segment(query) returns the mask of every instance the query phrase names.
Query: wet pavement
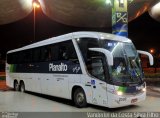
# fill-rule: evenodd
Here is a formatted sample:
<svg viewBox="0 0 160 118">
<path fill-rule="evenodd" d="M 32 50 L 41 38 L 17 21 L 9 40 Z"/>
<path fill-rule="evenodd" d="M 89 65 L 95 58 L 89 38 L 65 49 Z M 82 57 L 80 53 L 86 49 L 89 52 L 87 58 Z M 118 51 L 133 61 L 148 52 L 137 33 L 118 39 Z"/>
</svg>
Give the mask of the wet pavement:
<svg viewBox="0 0 160 118">
<path fill-rule="evenodd" d="M 115 111 L 122 112 L 152 112 L 150 111 L 156 112 L 160 112 L 160 88 L 156 87 L 150 86 L 147 87 L 147 99 L 144 101 L 135 105 L 120 108 L 112 109 L 91 105 L 89 105 L 85 108 L 76 108 L 72 102 L 71 100 L 68 100 L 39 94 L 28 92 L 26 93 L 16 92 L 6 86 L 6 82 L 1 80 L 0 83 L 0 112 L 6 111 L 11 112 L 105 112 L 103 111 L 111 112 Z"/>
<path fill-rule="evenodd" d="M 28 92 L 26 93 L 16 92 L 12 90 L 9 90 L 5 91 L 0 91 L 0 112 L 6 111 L 11 112 L 105 112 L 103 111 L 112 112 L 114 111 L 121 112 L 160 112 L 160 97 L 155 95 L 155 97 L 151 91 L 150 95 L 149 93 L 146 100 L 136 105 L 125 107 L 113 109 L 108 109 L 108 108 L 91 105 L 89 105 L 85 108 L 76 108 L 72 102 L 72 101 L 64 99 L 52 97 L 53 96 L 49 96 L 38 94 Z"/>
</svg>

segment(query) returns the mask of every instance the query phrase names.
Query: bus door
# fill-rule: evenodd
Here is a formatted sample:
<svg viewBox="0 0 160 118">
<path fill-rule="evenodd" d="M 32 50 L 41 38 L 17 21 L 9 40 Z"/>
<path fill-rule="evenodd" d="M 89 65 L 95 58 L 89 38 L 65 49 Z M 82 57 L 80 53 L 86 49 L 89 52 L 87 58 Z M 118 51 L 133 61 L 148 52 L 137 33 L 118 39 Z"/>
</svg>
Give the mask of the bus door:
<svg viewBox="0 0 160 118">
<path fill-rule="evenodd" d="M 92 103 L 95 104 L 105 106 L 107 105 L 107 84 L 105 80 L 105 73 L 103 65 L 103 61 L 102 58 L 92 58 L 91 61 L 90 66 L 90 70 L 89 68 L 87 69 L 91 72 L 89 72 L 92 76 L 91 82 L 92 90 Z"/>
</svg>

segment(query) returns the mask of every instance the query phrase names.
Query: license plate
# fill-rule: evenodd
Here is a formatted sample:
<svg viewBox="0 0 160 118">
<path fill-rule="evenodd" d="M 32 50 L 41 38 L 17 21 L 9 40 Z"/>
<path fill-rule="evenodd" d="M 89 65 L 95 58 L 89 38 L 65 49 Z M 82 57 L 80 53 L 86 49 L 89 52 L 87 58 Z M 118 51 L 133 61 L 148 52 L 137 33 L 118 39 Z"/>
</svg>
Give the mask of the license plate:
<svg viewBox="0 0 160 118">
<path fill-rule="evenodd" d="M 138 99 L 136 98 L 134 99 L 133 100 L 132 98 L 131 103 L 134 103 L 138 101 Z"/>
</svg>

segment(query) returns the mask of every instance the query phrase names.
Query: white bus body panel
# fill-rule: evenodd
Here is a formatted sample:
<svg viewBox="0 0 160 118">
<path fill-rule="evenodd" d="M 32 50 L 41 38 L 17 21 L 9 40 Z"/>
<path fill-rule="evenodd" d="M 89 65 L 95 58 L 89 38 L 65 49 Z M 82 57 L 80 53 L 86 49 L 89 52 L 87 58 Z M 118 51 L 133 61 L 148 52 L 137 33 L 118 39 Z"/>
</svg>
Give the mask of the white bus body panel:
<svg viewBox="0 0 160 118">
<path fill-rule="evenodd" d="M 120 96 L 110 93 L 108 93 L 109 98 L 108 102 L 108 106 L 106 107 L 112 108 L 125 107 L 123 106 L 133 105 L 145 100 L 146 98 L 146 92 L 143 92 L 143 93 L 136 95 L 124 96 Z M 136 99 L 138 100 L 134 103 L 130 102 L 134 99 Z"/>
<path fill-rule="evenodd" d="M 112 85 L 109 85 L 108 83 L 107 88 L 108 101 L 108 105 L 107 107 L 111 108 L 115 108 L 131 105 L 136 104 L 140 102 L 145 100 L 146 98 L 146 91 L 139 93 L 135 94 L 131 94 L 130 92 L 130 94 L 126 94 L 118 95 L 114 92 L 116 92 L 116 86 Z M 132 103 L 132 100 L 136 100 L 136 101 Z"/>
</svg>

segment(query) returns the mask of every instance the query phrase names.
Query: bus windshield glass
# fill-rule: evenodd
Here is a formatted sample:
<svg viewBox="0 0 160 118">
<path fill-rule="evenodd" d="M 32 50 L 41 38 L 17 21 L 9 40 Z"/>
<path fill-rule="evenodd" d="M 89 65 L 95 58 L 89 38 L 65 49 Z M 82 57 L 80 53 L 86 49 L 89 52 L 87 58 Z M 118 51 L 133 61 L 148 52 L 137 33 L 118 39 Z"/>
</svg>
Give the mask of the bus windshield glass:
<svg viewBox="0 0 160 118">
<path fill-rule="evenodd" d="M 107 40 L 101 40 L 101 43 L 103 47 L 111 52 L 113 56 L 114 62 L 113 66 L 110 66 L 109 68 L 109 72 L 111 76 L 111 81 L 116 85 L 120 85 L 129 86 L 133 84 L 140 84 L 142 81 L 143 73 L 142 75 L 142 70 L 139 57 L 137 52 L 133 44 L 131 43 L 127 43 L 115 41 Z"/>
</svg>

